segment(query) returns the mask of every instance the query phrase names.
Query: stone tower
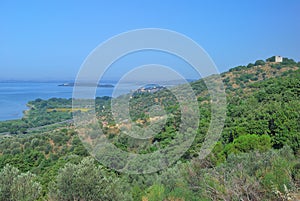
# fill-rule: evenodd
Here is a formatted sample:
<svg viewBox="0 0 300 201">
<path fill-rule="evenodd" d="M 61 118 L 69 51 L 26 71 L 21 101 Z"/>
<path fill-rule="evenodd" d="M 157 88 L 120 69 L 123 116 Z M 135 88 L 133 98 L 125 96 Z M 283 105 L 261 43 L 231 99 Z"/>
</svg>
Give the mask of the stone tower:
<svg viewBox="0 0 300 201">
<path fill-rule="evenodd" d="M 284 59 L 280 56 L 275 56 L 275 62 L 282 62 L 283 60 Z"/>
</svg>

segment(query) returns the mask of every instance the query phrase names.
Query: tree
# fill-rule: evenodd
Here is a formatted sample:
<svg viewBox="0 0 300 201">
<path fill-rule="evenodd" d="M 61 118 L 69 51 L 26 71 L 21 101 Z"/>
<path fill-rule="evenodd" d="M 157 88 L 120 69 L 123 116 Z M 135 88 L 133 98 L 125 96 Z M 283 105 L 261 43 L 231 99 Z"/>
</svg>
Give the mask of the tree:
<svg viewBox="0 0 300 201">
<path fill-rule="evenodd" d="M 162 201 L 166 198 L 165 189 L 163 185 L 159 184 L 155 184 L 149 188 L 148 191 L 147 195 L 144 198 L 143 196 L 143 200 L 154 201 Z"/>
<path fill-rule="evenodd" d="M 121 180 L 116 177 L 111 173 L 110 174 L 101 166 L 97 166 L 93 158 L 89 157 L 85 158 L 78 164 L 67 163 L 64 167 L 60 169 L 55 181 L 51 183 L 49 190 L 49 195 L 51 199 L 59 201 L 70 200 L 92 201 L 111 200 L 131 200 L 129 195 L 127 194 L 128 190 L 124 190 L 125 186 L 123 186 Z"/>
<path fill-rule="evenodd" d="M 254 65 L 256 66 L 260 65 L 264 65 L 266 63 L 262 60 L 257 60 Z"/>
<path fill-rule="evenodd" d="M 270 136 L 266 135 L 259 136 L 254 134 L 246 134 L 248 135 L 243 135 L 237 138 L 232 142 L 234 143 L 228 144 L 225 148 L 225 152 L 227 152 L 227 154 L 233 153 L 246 152 L 257 150 L 262 151 L 266 151 L 270 149 L 272 144 L 271 145 L 271 140 Z"/>
<path fill-rule="evenodd" d="M 275 62 L 275 56 L 273 56 L 271 57 L 266 59 L 266 62 Z"/>
<path fill-rule="evenodd" d="M 16 178 L 19 173 L 19 171 L 18 169 L 13 167 L 8 164 L 2 169 L 2 170 L 0 173 L 0 200 L 5 201 L 7 200 L 8 201 L 10 200 L 12 196 L 11 187 L 13 183 L 14 178 Z"/>
<path fill-rule="evenodd" d="M 36 200 L 40 197 L 41 193 L 41 186 L 39 182 L 34 181 L 35 175 L 29 172 L 19 174 L 19 170 L 11 165 L 7 164 L 2 170 L 0 173 L 0 200 L 5 201 L 31 201 Z"/>
<path fill-rule="evenodd" d="M 41 189 L 42 189 L 40 183 L 34 181 L 35 175 L 29 172 L 25 172 L 27 173 L 22 173 L 15 178 L 11 187 L 12 199 L 12 200 L 17 201 L 29 201 L 36 200 L 40 197 Z"/>
<path fill-rule="evenodd" d="M 247 65 L 247 68 L 251 68 L 256 65 L 253 65 L 255 64 L 250 63 Z"/>
</svg>

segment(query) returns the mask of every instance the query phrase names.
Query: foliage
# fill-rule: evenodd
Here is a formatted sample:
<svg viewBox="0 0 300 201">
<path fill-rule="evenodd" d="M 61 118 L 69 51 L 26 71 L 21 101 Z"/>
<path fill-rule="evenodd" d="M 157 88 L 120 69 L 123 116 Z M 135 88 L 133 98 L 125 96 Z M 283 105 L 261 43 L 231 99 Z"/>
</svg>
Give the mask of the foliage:
<svg viewBox="0 0 300 201">
<path fill-rule="evenodd" d="M 211 154 L 202 161 L 196 159 L 207 134 L 211 119 L 211 99 L 203 79 L 190 83 L 197 98 L 200 116 L 198 129 L 188 130 L 196 135 L 191 146 L 178 162 L 165 170 L 147 175 L 129 175 L 108 170 L 90 157 L 71 124 L 71 99 L 54 98 L 47 100 L 37 99 L 28 103 L 29 109 L 21 120 L 0 122 L 0 130 L 3 134 L 0 139 L 0 200 L 33 200 L 37 199 L 64 200 L 177 200 L 274 200 L 295 199 L 292 194 L 300 187 L 300 167 L 298 159 L 300 151 L 300 70 L 296 70 L 299 63 L 291 59 L 284 58 L 282 63 L 274 65 L 260 60 L 247 66 L 239 66 L 222 74 L 227 96 L 227 115 L 221 139 L 217 142 Z M 157 133 L 146 140 L 137 140 L 121 132 L 112 114 L 111 103 L 115 100 L 108 97 L 95 98 L 96 111 L 100 126 L 109 141 L 123 151 L 142 154 L 151 153 L 167 146 L 177 137 L 180 127 L 182 110 L 177 97 L 173 95 L 171 90 L 166 89 L 153 93 L 140 93 L 130 97 L 126 95 L 119 97 L 120 101 L 129 99 L 130 117 L 141 129 L 151 126 Z M 158 121 L 152 126 L 154 120 L 163 115 L 167 116 L 160 125 Z M 91 139 L 97 138 L 97 133 L 92 133 Z M 126 127 L 128 119 L 121 122 Z M 185 90 L 181 95 L 186 96 Z M 114 160 L 117 165 L 120 161 Z M 84 110 L 75 112 L 88 112 Z"/>
<path fill-rule="evenodd" d="M 81 200 L 85 201 L 108 200 L 130 200 L 130 196 L 124 191 L 122 184 L 118 178 L 113 174 L 108 172 L 101 166 L 97 166 L 92 158 L 85 158 L 78 164 L 67 163 L 64 167 L 60 169 L 57 176 L 55 181 L 50 185 L 50 198 L 54 200 Z"/>
<path fill-rule="evenodd" d="M 36 200 L 40 197 L 41 193 L 41 187 L 40 183 L 37 182 L 33 179 L 35 179 L 35 175 L 34 175 L 29 172 L 23 173 L 19 173 L 19 170 L 7 164 L 2 170 L 0 173 L 0 200 L 7 201 L 31 201 Z"/>
<path fill-rule="evenodd" d="M 254 64 L 254 66 L 264 65 L 266 63 L 262 60 L 257 60 Z"/>
<path fill-rule="evenodd" d="M 253 134 L 254 135 L 248 134 L 244 135 L 242 135 L 235 139 L 234 140 L 233 142 L 229 144 L 225 147 L 224 152 L 228 155 L 231 153 L 236 153 L 253 151 L 256 150 L 261 151 L 265 151 L 270 149 L 272 144 L 271 145 L 271 140 L 270 136 L 266 135 L 262 135 L 260 136 Z"/>
</svg>

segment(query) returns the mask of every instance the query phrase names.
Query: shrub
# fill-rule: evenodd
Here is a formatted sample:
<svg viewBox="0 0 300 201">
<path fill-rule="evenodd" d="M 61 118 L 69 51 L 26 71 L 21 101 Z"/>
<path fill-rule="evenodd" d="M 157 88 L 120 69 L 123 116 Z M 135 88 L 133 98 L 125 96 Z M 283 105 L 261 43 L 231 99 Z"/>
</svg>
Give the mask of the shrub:
<svg viewBox="0 0 300 201">
<path fill-rule="evenodd" d="M 265 65 L 265 62 L 262 60 L 257 60 L 254 65 L 256 66 L 261 65 Z"/>
</svg>

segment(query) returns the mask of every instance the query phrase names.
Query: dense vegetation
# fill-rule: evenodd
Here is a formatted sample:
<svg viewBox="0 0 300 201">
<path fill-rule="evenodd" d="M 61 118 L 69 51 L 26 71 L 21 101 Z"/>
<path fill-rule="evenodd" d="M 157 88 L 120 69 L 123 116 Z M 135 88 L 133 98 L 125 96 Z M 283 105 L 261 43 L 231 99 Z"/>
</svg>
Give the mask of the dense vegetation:
<svg viewBox="0 0 300 201">
<path fill-rule="evenodd" d="M 286 58 L 280 63 L 275 63 L 272 57 L 265 61 L 259 60 L 246 66 L 239 66 L 221 74 L 226 89 L 227 99 L 227 116 L 221 138 L 209 156 L 201 161 L 197 157 L 210 122 L 210 98 L 203 80 L 193 82 L 192 87 L 198 99 L 200 115 L 199 129 L 195 131 L 196 137 L 191 147 L 178 161 L 169 168 L 152 174 L 131 175 L 110 170 L 90 157 L 79 138 L 71 122 L 71 100 L 54 98 L 47 100 L 38 99 L 27 104 L 30 108 L 21 120 L 0 122 L 0 130 L 3 134 L 0 139 L 0 200 L 141 200 L 145 201 L 220 200 L 299 200 L 300 174 L 300 163 L 299 159 L 300 149 L 300 63 Z M 180 108 L 175 96 L 167 89 L 152 93 L 138 94 L 130 99 L 129 106 L 131 119 L 141 127 L 147 127 L 155 115 L 163 115 L 158 111 L 148 111 L 158 105 L 164 109 L 168 117 L 165 121 L 165 125 L 156 135 L 137 146 L 129 136 L 120 134 L 119 123 L 112 118 L 111 97 L 96 98 L 96 110 L 100 126 L 109 140 L 124 151 L 143 154 L 152 152 L 168 145 L 174 138 L 180 124 Z M 83 108 L 75 112 L 88 112 L 88 108 Z M 127 99 L 126 95 L 119 98 Z"/>
<path fill-rule="evenodd" d="M 72 99 L 52 98 L 48 100 L 43 100 L 39 98 L 30 102 L 27 105 L 30 110 L 24 111 L 24 117 L 20 120 L 5 121 L 0 123 L 0 133 L 7 132 L 13 134 L 17 134 L 22 133 L 24 134 L 30 131 L 29 127 L 30 128 L 34 128 L 65 121 L 72 118 L 71 112 L 62 111 L 57 109 L 63 108 L 68 111 L 72 110 Z"/>
</svg>

